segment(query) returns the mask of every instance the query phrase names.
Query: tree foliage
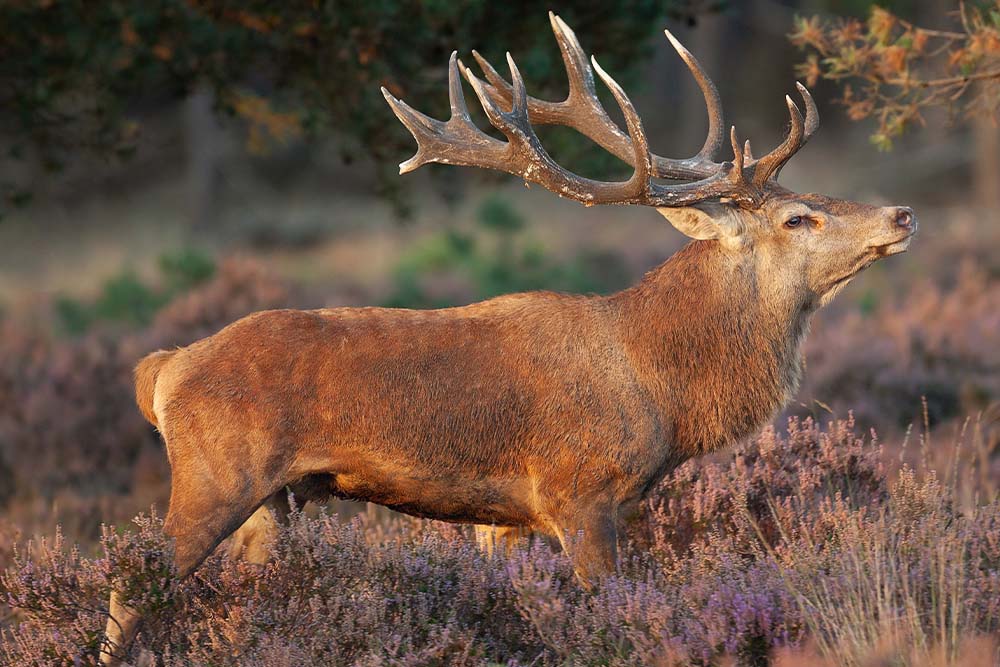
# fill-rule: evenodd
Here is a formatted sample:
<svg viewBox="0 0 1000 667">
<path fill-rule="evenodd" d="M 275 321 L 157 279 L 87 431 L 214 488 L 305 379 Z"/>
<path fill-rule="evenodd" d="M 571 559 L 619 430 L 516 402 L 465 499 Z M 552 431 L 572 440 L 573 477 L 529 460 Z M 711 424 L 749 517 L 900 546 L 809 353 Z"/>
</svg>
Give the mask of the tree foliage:
<svg viewBox="0 0 1000 667">
<path fill-rule="evenodd" d="M 955 30 L 938 30 L 919 27 L 880 7 L 873 7 L 866 23 L 853 18 L 829 21 L 816 17 L 798 19 L 790 41 L 808 53 L 797 69 L 811 87 L 822 78 L 833 81 L 843 89 L 841 100 L 852 120 L 875 119 L 879 125 L 870 139 L 882 150 L 891 149 L 893 141 L 912 125 L 924 123 L 923 113 L 929 108 L 944 107 L 957 116 L 986 114 L 996 118 L 1000 107 L 1000 1 L 994 0 L 981 6 L 968 6 L 961 2 L 955 15 L 958 25 Z"/>
<path fill-rule="evenodd" d="M 477 49 L 499 63 L 505 50 L 516 53 L 523 72 L 538 94 L 563 94 L 562 67 L 543 7 L 525 7 L 523 3 L 453 2 L 442 0 L 375 0 L 368 2 L 312 0 L 226 2 L 222 0 L 14 0 L 0 4 L 0 124 L 4 144 L 0 163 L 30 159 L 54 171 L 86 153 L 125 158 L 134 152 L 146 113 L 182 98 L 199 86 L 213 89 L 220 112 L 246 122 L 250 150 L 266 150 L 268 142 L 303 135 L 340 137 L 346 160 L 359 153 L 370 154 L 387 175 L 411 141 L 386 108 L 378 88 L 383 85 L 397 95 L 420 101 L 420 108 L 444 115 L 447 105 L 445 79 L 447 58 L 452 48 Z M 559 11 L 579 32 L 589 50 L 598 51 L 616 77 L 627 81 L 640 63 L 666 12 L 686 14 L 689 1 L 621 0 L 613 3 L 585 0 Z M 26 182 L 2 184 L 7 204 L 26 198 Z"/>
</svg>

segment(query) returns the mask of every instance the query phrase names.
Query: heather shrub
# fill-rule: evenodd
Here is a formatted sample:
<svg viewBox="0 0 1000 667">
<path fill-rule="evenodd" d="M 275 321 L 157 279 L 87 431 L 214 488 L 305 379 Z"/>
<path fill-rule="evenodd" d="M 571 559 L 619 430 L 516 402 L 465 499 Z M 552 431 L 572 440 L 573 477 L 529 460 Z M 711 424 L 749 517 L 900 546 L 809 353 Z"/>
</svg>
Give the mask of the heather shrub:
<svg viewBox="0 0 1000 667">
<path fill-rule="evenodd" d="M 346 522 L 333 515 L 295 511 L 272 547 L 274 559 L 263 567 L 229 560 L 219 552 L 186 581 L 174 582 L 169 564 L 170 549 L 155 519 L 143 519 L 131 533 L 105 532 L 101 556 L 89 558 L 57 541 L 20 551 L 0 581 L 0 591 L 14 614 L 0 640 L 0 656 L 11 664 L 87 663 L 95 658 L 109 586 L 122 586 L 130 603 L 148 612 L 134 650 L 151 652 L 163 665 L 611 665 L 764 665 L 775 655 L 781 664 L 902 665 L 950 664 L 975 652 L 997 659 L 997 643 L 974 640 L 1000 631 L 1000 500 L 959 511 L 953 491 L 932 473 L 904 468 L 891 484 L 881 467 L 878 443 L 860 436 L 852 421 L 834 421 L 825 428 L 792 420 L 786 436 L 772 430 L 726 456 L 688 463 L 661 484 L 630 531 L 636 537 L 623 546 L 621 571 L 587 589 L 574 578 L 569 558 L 538 540 L 506 557 L 489 557 L 475 548 L 462 528 L 415 519 L 377 520 L 363 515 Z M 875 663 L 872 656 L 887 656 L 892 663 Z"/>
<path fill-rule="evenodd" d="M 689 550 L 694 542 L 708 535 L 723 534 L 742 552 L 749 552 L 762 540 L 767 544 L 774 544 L 784 537 L 781 531 L 807 532 L 820 540 L 833 528 L 816 519 L 820 507 L 833 502 L 855 509 L 876 507 L 886 499 L 887 483 L 879 444 L 874 438 L 869 442 L 857 434 L 854 419 L 850 419 L 831 422 L 826 430 L 820 429 L 812 419 L 788 421 L 786 434 L 780 434 L 772 427 L 722 460 L 696 459 L 684 464 L 665 479 L 643 505 L 644 519 L 635 527 L 636 537 L 655 553 L 664 558 Z M 804 525 L 798 525 L 799 519 L 808 519 Z"/>
<path fill-rule="evenodd" d="M 150 650 L 163 658 L 163 664 L 269 665 L 278 664 L 441 665 L 484 664 L 486 656 L 532 650 L 524 641 L 528 627 L 515 610 L 515 595 L 502 560 L 485 558 L 471 543 L 414 526 L 404 529 L 407 538 L 376 542 L 361 519 L 345 524 L 326 514 L 314 519 L 295 513 L 275 547 L 275 559 L 265 567 L 232 562 L 219 555 L 210 558 L 192 578 L 176 583 L 169 565 L 170 550 L 155 520 L 139 520 L 137 532 L 121 535 L 106 531 L 101 559 L 83 559 L 76 550 L 65 551 L 62 543 L 36 545 L 30 558 L 18 556 L 0 584 L 19 623 L 3 637 L 2 655 L 13 664 L 44 664 L 49 655 L 67 663 L 93 661 L 97 654 L 107 594 L 112 584 L 124 592 L 123 601 L 147 615 L 135 651 Z"/>
<path fill-rule="evenodd" d="M 153 518 L 139 516 L 136 520 L 137 531 L 125 535 L 104 527 L 101 542 L 104 558 L 84 558 L 76 547 L 67 549 L 61 533 L 57 531 L 53 540 L 29 543 L 23 552 L 15 551 L 12 566 L 0 576 L 0 591 L 8 607 L 13 609 L 17 632 L 4 633 L 0 642 L 0 656 L 10 665 L 96 664 L 103 639 L 103 625 L 107 618 L 107 599 L 111 583 L 121 592 L 123 602 L 147 615 L 155 623 L 174 602 L 173 596 L 178 589 L 172 566 L 172 549 L 162 534 L 162 523 Z"/>
<path fill-rule="evenodd" d="M 76 548 L 67 550 L 61 535 L 58 531 L 53 540 L 29 544 L 24 553 L 15 552 L 12 565 L 0 578 L 0 589 L 8 606 L 15 611 L 13 619 L 17 631 L 4 632 L 0 646 L 0 656 L 5 664 L 15 665 L 74 664 L 86 656 L 97 656 L 102 634 L 101 626 L 106 618 L 106 602 L 100 602 L 100 594 L 106 590 L 106 569 L 100 561 L 84 558 Z"/>
<path fill-rule="evenodd" d="M 141 418 L 136 416 L 131 391 L 131 361 L 120 354 L 120 347 L 114 339 L 99 335 L 68 341 L 37 334 L 17 332 L 12 322 L 6 322 L 0 345 L 0 394 L 0 451 L 11 465 L 16 487 L 50 498 L 68 486 L 75 486 L 83 493 L 120 492 L 127 488 L 135 456 L 144 442 L 151 442 Z"/>
<path fill-rule="evenodd" d="M 909 657 L 900 656 L 900 664 L 925 664 L 937 653 L 954 658 L 966 637 L 997 634 L 1000 588 L 1000 507 L 994 502 L 964 514 L 954 511 L 952 492 L 941 486 L 932 472 L 920 481 L 911 469 L 905 469 L 891 491 L 889 502 L 875 514 L 839 513 L 836 546 L 807 540 L 798 544 L 799 553 L 776 554 L 780 564 L 794 574 L 789 577 L 789 590 L 795 594 L 811 639 L 826 656 L 839 656 L 842 664 L 859 665 L 887 644 L 908 648 Z M 815 565 L 804 567 L 799 563 L 815 559 Z"/>
</svg>

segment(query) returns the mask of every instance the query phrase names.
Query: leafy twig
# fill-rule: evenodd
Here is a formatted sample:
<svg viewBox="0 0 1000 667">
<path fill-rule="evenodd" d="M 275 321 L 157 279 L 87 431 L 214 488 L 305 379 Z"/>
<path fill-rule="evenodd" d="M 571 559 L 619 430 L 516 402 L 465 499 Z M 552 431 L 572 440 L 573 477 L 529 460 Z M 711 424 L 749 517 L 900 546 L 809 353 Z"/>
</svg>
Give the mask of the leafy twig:
<svg viewBox="0 0 1000 667">
<path fill-rule="evenodd" d="M 820 79 L 835 81 L 843 90 L 841 99 L 852 121 L 874 117 L 880 123 L 871 140 L 882 150 L 891 149 L 893 140 L 911 126 L 923 123 L 922 112 L 928 108 L 943 107 L 961 117 L 968 117 L 977 112 L 995 117 L 1000 107 L 1000 0 L 996 0 L 992 8 L 968 9 L 961 2 L 958 13 L 963 32 L 919 27 L 881 8 L 874 7 L 866 23 L 855 20 L 825 21 L 817 17 L 796 19 L 796 30 L 789 36 L 792 42 L 807 52 L 806 60 L 797 67 L 810 86 Z"/>
</svg>

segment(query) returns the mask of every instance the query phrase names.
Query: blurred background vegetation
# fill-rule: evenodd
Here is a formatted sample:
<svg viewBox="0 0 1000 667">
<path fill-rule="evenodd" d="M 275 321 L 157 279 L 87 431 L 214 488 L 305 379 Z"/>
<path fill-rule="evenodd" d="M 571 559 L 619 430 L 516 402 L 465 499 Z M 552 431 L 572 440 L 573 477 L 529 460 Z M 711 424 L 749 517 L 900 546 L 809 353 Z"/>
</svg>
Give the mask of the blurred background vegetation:
<svg viewBox="0 0 1000 667">
<path fill-rule="evenodd" d="M 967 417 L 982 425 L 987 469 L 1000 472 L 1000 142 L 996 124 L 999 11 L 996 2 L 966 2 L 963 15 L 950 0 L 885 2 L 880 10 L 865 0 L 631 0 L 566 3 L 251 1 L 236 4 L 211 0 L 14 0 L 0 5 L 0 562 L 4 531 L 45 532 L 61 521 L 70 539 L 93 540 L 101 521 L 123 521 L 154 503 L 165 506 L 169 471 L 156 435 L 132 406 L 130 371 L 138 357 L 152 349 L 187 344 L 261 308 L 366 305 L 442 307 L 527 288 L 606 293 L 631 283 L 686 242 L 652 210 L 622 207 L 586 208 L 494 174 L 434 165 L 401 178 L 395 165 L 412 155 L 413 141 L 384 104 L 379 85 L 438 118 L 447 114 L 446 65 L 450 50 L 479 50 L 495 64 L 512 52 L 534 95 L 555 99 L 565 93 L 565 76 L 545 12 L 557 11 L 632 95 L 657 153 L 685 157 L 701 147 L 707 123 L 699 91 L 661 33 L 667 26 L 697 55 L 720 88 L 728 118 L 760 153 L 781 139 L 787 118 L 782 99 L 798 78 L 808 80 L 821 107 L 822 129 L 781 175 L 787 187 L 876 203 L 913 205 L 922 223 L 911 253 L 878 264 L 859 278 L 815 323 L 804 386 L 790 412 L 825 417 L 855 409 L 860 422 L 892 437 L 925 418 L 933 430 L 961 428 Z M 629 169 L 570 131 L 543 127 L 539 134 L 557 160 L 589 176 L 625 176 Z"/>
</svg>

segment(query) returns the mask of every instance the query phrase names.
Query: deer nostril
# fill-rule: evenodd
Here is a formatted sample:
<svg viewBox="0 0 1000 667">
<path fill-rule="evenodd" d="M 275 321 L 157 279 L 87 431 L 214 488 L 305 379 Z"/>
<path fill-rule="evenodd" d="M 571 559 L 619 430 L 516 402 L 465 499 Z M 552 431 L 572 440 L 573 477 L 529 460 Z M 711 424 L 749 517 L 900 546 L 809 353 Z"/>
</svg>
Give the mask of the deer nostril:
<svg viewBox="0 0 1000 667">
<path fill-rule="evenodd" d="M 909 207 L 899 207 L 896 214 L 895 221 L 898 226 L 908 230 L 914 228 L 915 220 L 913 212 Z"/>
</svg>

